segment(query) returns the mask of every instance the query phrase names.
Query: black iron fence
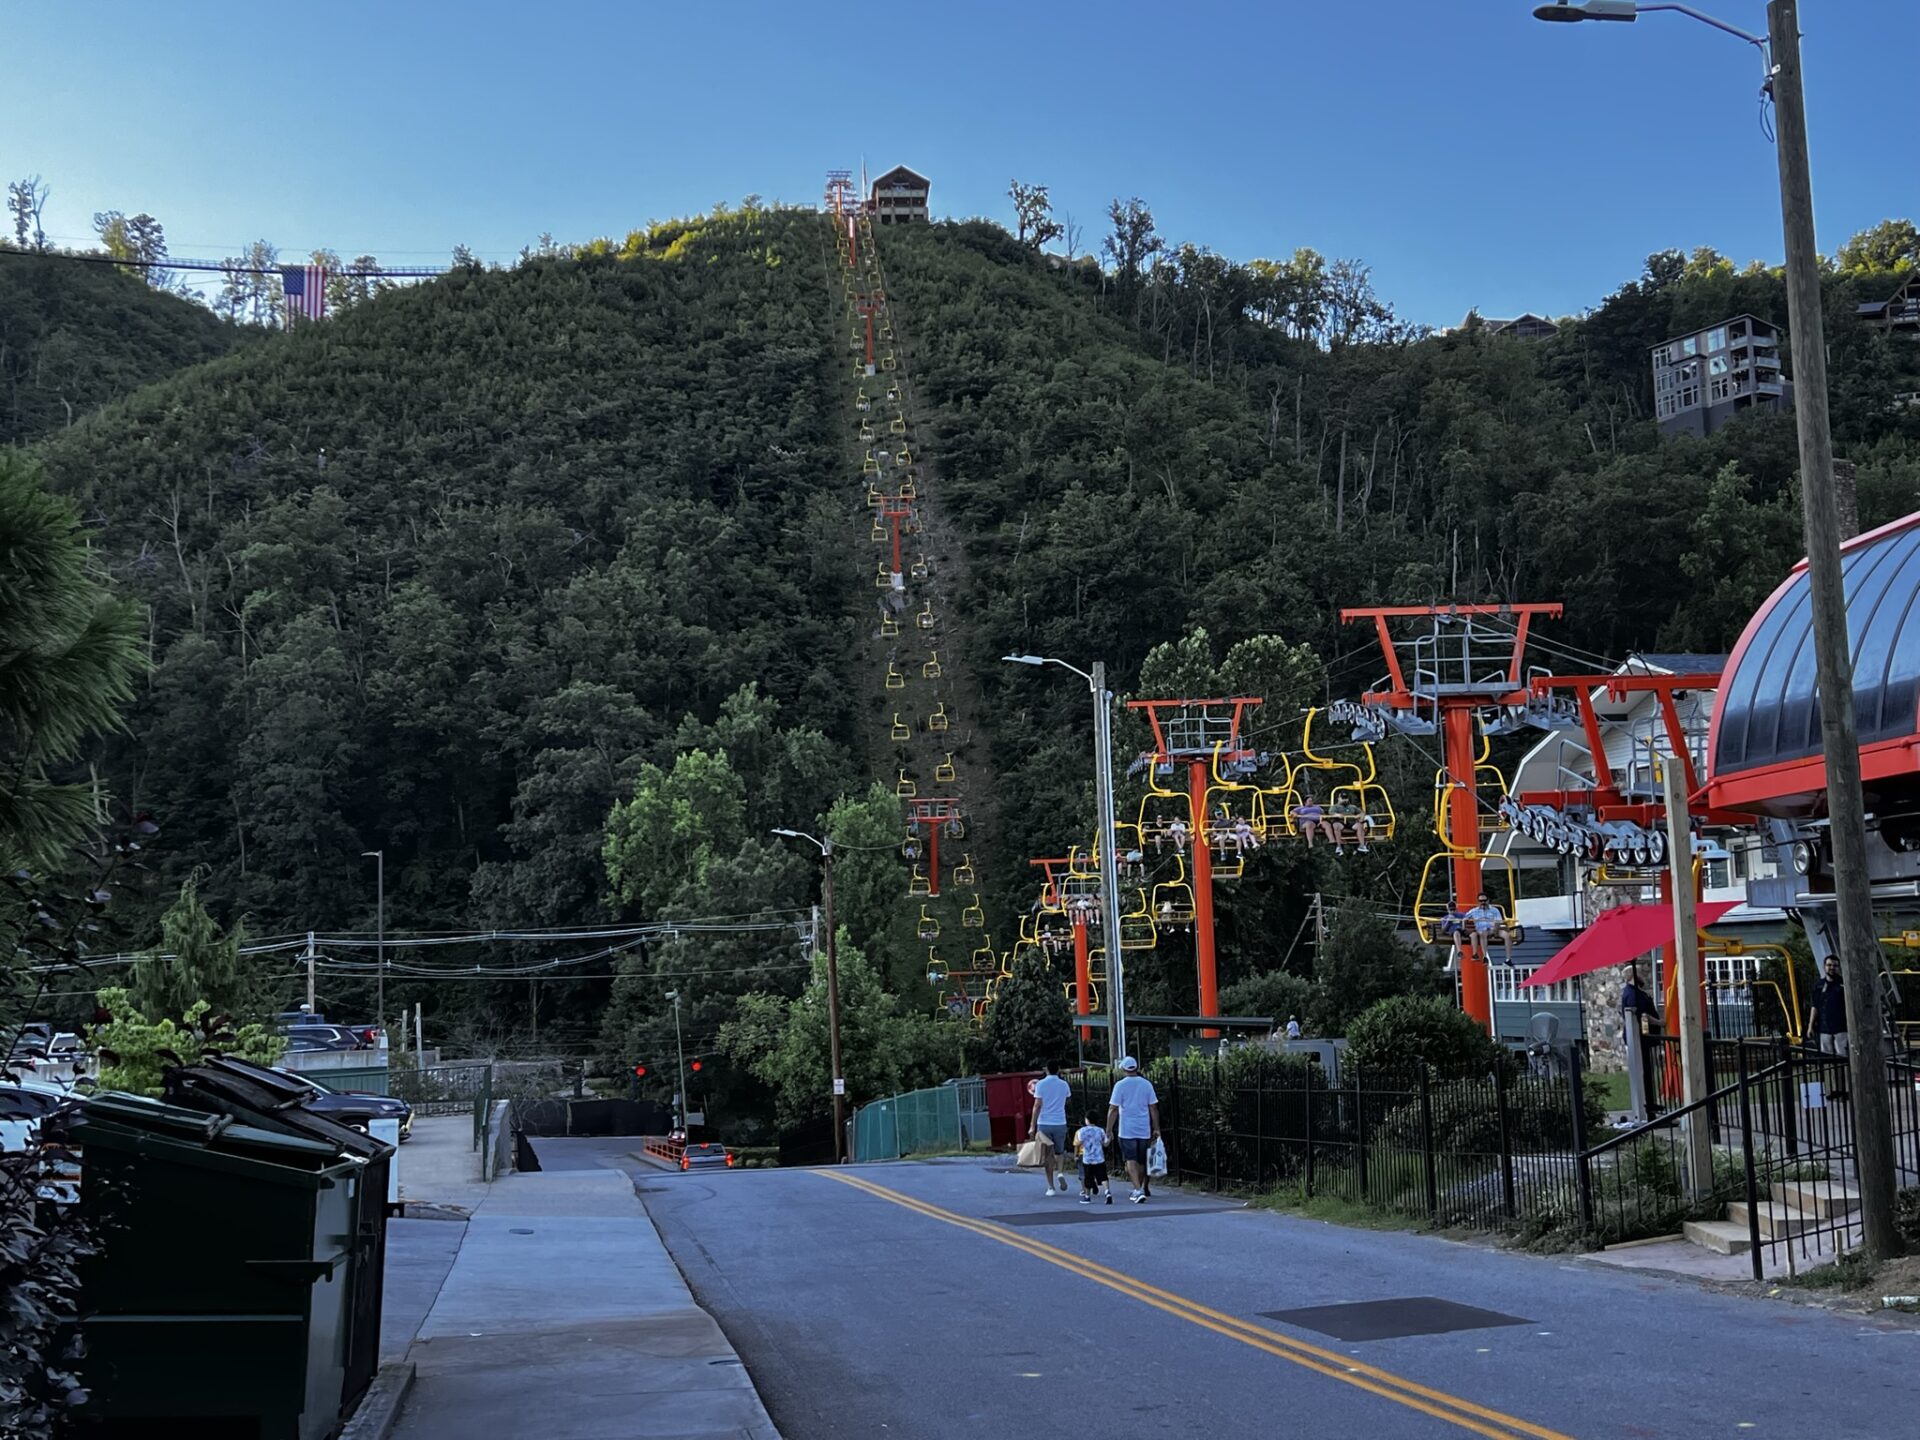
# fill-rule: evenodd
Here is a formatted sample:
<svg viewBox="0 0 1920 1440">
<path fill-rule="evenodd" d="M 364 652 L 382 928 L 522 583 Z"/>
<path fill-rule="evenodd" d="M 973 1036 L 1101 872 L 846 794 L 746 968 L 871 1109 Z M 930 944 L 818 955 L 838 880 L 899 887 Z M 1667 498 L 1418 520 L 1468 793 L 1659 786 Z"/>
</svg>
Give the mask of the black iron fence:
<svg viewBox="0 0 1920 1440">
<path fill-rule="evenodd" d="M 418 1115 L 467 1113 L 485 1097 L 491 1099 L 493 1064 L 487 1061 L 472 1061 L 408 1068 L 393 1067 L 389 1076 L 389 1093 L 409 1101 Z"/>
<path fill-rule="evenodd" d="M 1781 1038 L 1710 1042 L 1708 1092 L 1691 1104 L 1674 1104 L 1646 1125 L 1601 1141 L 1580 1155 L 1579 1196 L 1583 1229 L 1600 1242 L 1693 1229 L 1695 1237 L 1730 1254 L 1748 1254 L 1755 1279 L 1827 1264 L 1860 1242 L 1854 1107 L 1847 1059 L 1791 1045 Z M 1920 1071 L 1910 1057 L 1901 1054 L 1886 1062 L 1882 1082 L 1887 1088 L 1899 1185 L 1920 1182 Z M 1653 1046 L 1656 1089 L 1669 1104 L 1679 1092 L 1677 1043 L 1661 1039 Z"/>
<path fill-rule="evenodd" d="M 1677 1043 L 1656 1036 L 1651 1042 L 1656 1119 L 1630 1130 L 1608 1130 L 1596 1095 L 1577 1065 L 1543 1074 L 1523 1055 L 1511 1055 L 1486 1074 L 1447 1076 L 1426 1069 L 1349 1071 L 1337 1085 L 1305 1058 L 1249 1048 L 1223 1057 L 1156 1061 L 1151 1067 L 1173 1177 L 1217 1189 L 1286 1190 L 1301 1199 L 1328 1197 L 1433 1223 L 1601 1246 L 1707 1226 L 1695 1237 L 1733 1253 L 1751 1253 L 1755 1277 L 1827 1263 L 1859 1240 L 1853 1124 L 1845 1059 L 1791 1046 L 1781 1037 L 1710 1040 L 1707 1046 L 1709 1094 L 1683 1105 Z M 1920 1183 L 1920 1068 L 1905 1056 L 1888 1062 L 1886 1072 L 1901 1185 Z M 1104 1122 L 1112 1078 L 1102 1070 L 1075 1077 L 1073 1121 Z"/>
<path fill-rule="evenodd" d="M 1598 1113 L 1589 1110 L 1577 1075 L 1536 1075 L 1518 1058 L 1484 1075 L 1446 1078 L 1425 1070 L 1351 1072 L 1336 1085 L 1303 1058 L 1248 1050 L 1223 1058 L 1156 1062 L 1150 1073 L 1161 1101 L 1162 1128 L 1174 1177 L 1216 1188 L 1292 1189 L 1302 1198 L 1328 1196 L 1445 1225 L 1489 1229 L 1576 1219 L 1576 1162 Z M 1098 1121 L 1105 1117 L 1109 1082 L 1097 1073 L 1076 1082 L 1076 1101 Z"/>
</svg>

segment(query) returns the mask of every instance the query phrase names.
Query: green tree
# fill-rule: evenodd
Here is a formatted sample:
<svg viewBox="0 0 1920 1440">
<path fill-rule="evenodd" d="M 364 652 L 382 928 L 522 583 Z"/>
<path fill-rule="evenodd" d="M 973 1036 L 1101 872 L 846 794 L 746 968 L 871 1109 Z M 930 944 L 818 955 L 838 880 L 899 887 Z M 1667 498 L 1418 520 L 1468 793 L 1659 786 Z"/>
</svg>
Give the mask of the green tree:
<svg viewBox="0 0 1920 1440">
<path fill-rule="evenodd" d="M 1063 233 L 1062 226 L 1054 219 L 1047 185 L 1025 184 L 1015 179 L 1010 182 L 1008 194 L 1015 206 L 1018 241 L 1037 250 Z"/>
<path fill-rule="evenodd" d="M 649 916 L 658 911 L 682 883 L 701 884 L 715 857 L 736 851 L 744 839 L 746 789 L 724 753 L 695 750 L 677 756 L 670 771 L 651 764 L 642 769 L 629 799 L 614 806 L 607 820 L 603 858 L 614 898 L 631 912 Z"/>
<path fill-rule="evenodd" d="M 1036 949 L 1029 948 L 1014 961 L 1012 974 L 1001 981 L 980 1037 L 978 1065 L 997 1071 L 1026 1070 L 1050 1061 L 1068 1062 L 1074 1055 L 1072 1013 L 1063 986 L 1065 979 Z"/>
<path fill-rule="evenodd" d="M 235 1026 L 269 1020 L 274 999 L 260 972 L 241 955 L 246 938 L 243 925 L 224 931 L 201 901 L 197 890 L 205 872 L 198 870 L 190 873 L 173 904 L 162 917 L 159 947 L 135 962 L 127 989 L 134 1006 L 145 1016 L 183 1021 L 195 1003 L 204 1001 L 210 1013 Z"/>
<path fill-rule="evenodd" d="M 1279 969 L 1247 977 L 1222 988 L 1220 995 L 1221 1013 L 1227 1015 L 1269 1017 L 1281 1028 L 1290 1017 L 1299 1018 L 1306 1033 L 1313 1033 L 1312 983 L 1303 977 Z"/>
<path fill-rule="evenodd" d="M 1388 1068 L 1424 1064 L 1448 1076 L 1480 1075 L 1495 1063 L 1501 1051 L 1479 1025 L 1445 997 L 1397 995 L 1379 999 L 1354 1016 L 1346 1026 L 1349 1059 L 1355 1066 Z"/>
<path fill-rule="evenodd" d="M 1316 956 L 1312 1007 L 1316 1028 L 1327 1034 L 1344 1033 L 1351 1020 L 1379 1000 L 1397 996 L 1418 997 L 1439 995 L 1446 987 L 1446 975 L 1425 953 L 1397 939 L 1390 924 L 1357 909 L 1337 911 L 1323 950 Z"/>
<path fill-rule="evenodd" d="M 211 1007 L 202 999 L 189 1005 L 180 1019 L 151 1019 L 138 1008 L 127 989 L 112 986 L 98 992 L 97 1001 L 110 1018 L 92 1030 L 90 1039 L 102 1065 L 97 1078 L 101 1088 L 151 1096 L 159 1095 L 166 1069 L 194 1065 L 210 1055 L 227 1054 L 262 1065 L 276 1064 L 284 1048 L 284 1039 L 260 1023 L 233 1026 L 211 1014 Z"/>
<path fill-rule="evenodd" d="M 1904 273 L 1920 267 L 1920 231 L 1910 219 L 1901 218 L 1884 220 L 1852 237 L 1837 253 L 1836 262 L 1841 272 L 1849 274 L 1895 272 Z"/>
<path fill-rule="evenodd" d="M 841 1047 L 849 1102 L 857 1104 L 936 1082 L 950 1071 L 960 1052 L 954 1026 L 922 1016 L 903 1014 L 862 952 L 843 938 L 838 947 Z M 818 955 L 808 987 L 793 1001 L 759 991 L 741 999 L 736 1017 L 721 1026 L 718 1041 L 721 1051 L 774 1091 L 782 1125 L 798 1125 L 829 1112 L 832 1104 L 825 957 Z"/>
<path fill-rule="evenodd" d="M 1137 298 L 1145 272 L 1165 246 L 1157 233 L 1152 212 L 1137 196 L 1123 202 L 1117 198 L 1110 203 L 1108 214 L 1112 229 L 1103 242 L 1103 252 L 1115 269 L 1116 296 L 1123 309 L 1133 308 L 1138 321 Z"/>
<path fill-rule="evenodd" d="M 21 249 L 31 248 L 43 251 L 47 248 L 46 238 L 42 225 L 42 215 L 50 190 L 37 173 L 9 183 L 7 203 L 13 221 L 16 246 Z"/>
<path fill-rule="evenodd" d="M 0 779 L 0 861 L 8 870 L 58 863 L 63 848 L 77 842 L 95 820 L 99 797 L 86 786 L 56 781 L 52 769 L 77 754 L 87 738 L 117 727 L 139 666 L 139 627 L 131 606 L 111 596 L 99 580 L 73 505 L 45 490 L 38 462 L 19 451 L 0 449 L 0 755 L 4 761 L 4 779 Z"/>
</svg>

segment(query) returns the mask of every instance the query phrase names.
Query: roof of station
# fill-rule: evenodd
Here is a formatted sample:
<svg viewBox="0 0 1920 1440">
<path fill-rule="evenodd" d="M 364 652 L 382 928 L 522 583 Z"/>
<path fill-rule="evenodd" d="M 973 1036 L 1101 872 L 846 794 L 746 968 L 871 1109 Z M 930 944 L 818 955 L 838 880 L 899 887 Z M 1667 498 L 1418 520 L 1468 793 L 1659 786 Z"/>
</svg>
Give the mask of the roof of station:
<svg viewBox="0 0 1920 1440">
<path fill-rule="evenodd" d="M 1808 568 L 1803 560 L 1750 620 L 1731 656 L 1720 689 L 1710 743 L 1709 803 L 1720 807 L 1783 815 L 1819 814 L 1826 809 L 1820 698 L 1817 692 Z M 1867 784 L 1920 774 L 1920 512 L 1847 542 L 1842 554 L 1850 648 L 1854 666 L 1853 702 Z"/>
</svg>

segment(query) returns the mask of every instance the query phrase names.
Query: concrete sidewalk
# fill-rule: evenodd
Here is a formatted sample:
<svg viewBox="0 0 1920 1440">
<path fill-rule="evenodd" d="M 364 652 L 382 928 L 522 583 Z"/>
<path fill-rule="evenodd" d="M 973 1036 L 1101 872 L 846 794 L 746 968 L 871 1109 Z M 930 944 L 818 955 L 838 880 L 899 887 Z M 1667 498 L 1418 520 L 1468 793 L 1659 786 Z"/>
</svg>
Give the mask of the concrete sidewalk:
<svg viewBox="0 0 1920 1440">
<path fill-rule="evenodd" d="M 779 1440 L 744 1368 L 718 1324 L 695 1303 L 625 1175 L 613 1172 L 565 1171 L 502 1175 L 478 1197 L 460 1249 L 408 1353 L 418 1376 L 394 1433 L 396 1440 L 470 1440 L 474 1436 L 539 1437 L 543 1440 L 743 1440 Z"/>
</svg>

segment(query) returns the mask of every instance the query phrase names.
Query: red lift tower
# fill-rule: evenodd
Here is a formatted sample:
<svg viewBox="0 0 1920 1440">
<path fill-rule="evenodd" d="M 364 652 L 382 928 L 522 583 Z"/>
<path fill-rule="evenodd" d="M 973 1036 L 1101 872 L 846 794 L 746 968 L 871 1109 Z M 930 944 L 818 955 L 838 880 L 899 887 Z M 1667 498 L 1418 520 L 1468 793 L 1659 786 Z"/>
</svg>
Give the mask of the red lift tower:
<svg viewBox="0 0 1920 1440">
<path fill-rule="evenodd" d="M 891 573 L 897 588 L 903 573 L 902 533 L 904 525 L 913 519 L 912 499 L 902 494 L 880 494 L 878 518 L 887 521 L 891 527 L 892 560 Z"/>
<path fill-rule="evenodd" d="M 1149 760 L 1157 774 L 1170 774 L 1176 765 L 1184 764 L 1188 771 L 1194 923 L 1199 1016 L 1212 1017 L 1219 1014 L 1212 887 L 1213 870 L 1208 831 L 1207 795 L 1210 777 L 1217 766 L 1222 773 L 1252 767 L 1257 759 L 1244 742 L 1243 721 L 1247 712 L 1263 702 L 1254 696 L 1223 699 L 1180 699 L 1129 701 L 1127 708 L 1143 712 L 1152 730 L 1153 746 Z M 1203 1037 L 1218 1038 L 1218 1029 L 1204 1029 Z"/>
<path fill-rule="evenodd" d="M 1092 1012 L 1091 991 L 1092 982 L 1089 925 L 1100 922 L 1100 880 L 1097 872 L 1076 871 L 1073 856 L 1031 860 L 1029 864 L 1042 869 L 1045 880 L 1042 897 L 1043 911 L 1065 911 L 1071 923 L 1075 957 L 1075 1013 L 1084 1018 Z M 1092 1028 L 1082 1023 L 1079 1036 L 1083 1042 L 1092 1040 Z"/>
<path fill-rule="evenodd" d="M 1594 784 L 1587 788 L 1521 791 L 1512 796 L 1512 824 L 1531 838 L 1587 860 L 1657 872 L 1661 901 L 1674 902 L 1672 874 L 1665 850 L 1666 805 L 1658 794 L 1624 794 L 1609 761 L 1602 726 L 1592 701 L 1596 690 L 1613 702 L 1644 692 L 1654 694 L 1669 753 L 1680 764 L 1689 797 L 1700 791 L 1694 741 L 1682 721 L 1674 697 L 1691 691 L 1718 691 L 1722 677 L 1718 671 L 1674 674 L 1629 673 L 1535 676 L 1529 686 L 1537 698 L 1570 691 L 1593 767 Z M 1681 1007 L 1675 1003 L 1678 967 L 1673 945 L 1662 945 L 1667 1033 L 1679 1034 Z M 1753 825 L 1757 819 L 1752 814 L 1707 806 L 1690 811 L 1695 823 L 1720 826 Z M 1539 821 L 1543 809 L 1562 817 L 1559 827 L 1545 831 Z M 1704 977 L 1701 1013 L 1707 1012 Z M 1698 736 L 1699 747 L 1704 753 L 1705 735 Z"/>
<path fill-rule="evenodd" d="M 872 377 L 876 372 L 875 360 L 873 315 L 882 307 L 871 295 L 863 295 L 855 300 L 855 309 L 864 316 L 865 326 L 865 373 Z"/>
<path fill-rule="evenodd" d="M 928 835 L 928 892 L 930 897 L 938 897 L 940 892 L 939 844 L 942 830 L 964 826 L 964 819 L 959 800 L 952 798 L 929 797 L 909 799 L 907 805 L 909 826 L 916 829 L 924 827 Z"/>
<path fill-rule="evenodd" d="M 1449 854 L 1454 905 L 1463 911 L 1474 907 L 1482 885 L 1482 837 L 1478 780 L 1481 737 L 1529 723 L 1530 677 L 1522 671 L 1529 627 L 1535 618 L 1559 618 L 1563 609 L 1556 603 L 1347 608 L 1341 611 L 1342 622 L 1373 621 L 1388 671 L 1380 687 L 1363 695 L 1357 712 L 1374 735 L 1390 727 L 1412 735 L 1442 735 L 1446 782 L 1444 823 L 1436 825 Z M 1461 949 L 1462 1008 L 1482 1026 L 1491 1029 L 1493 1016 L 1485 962 L 1471 946 Z"/>
</svg>

